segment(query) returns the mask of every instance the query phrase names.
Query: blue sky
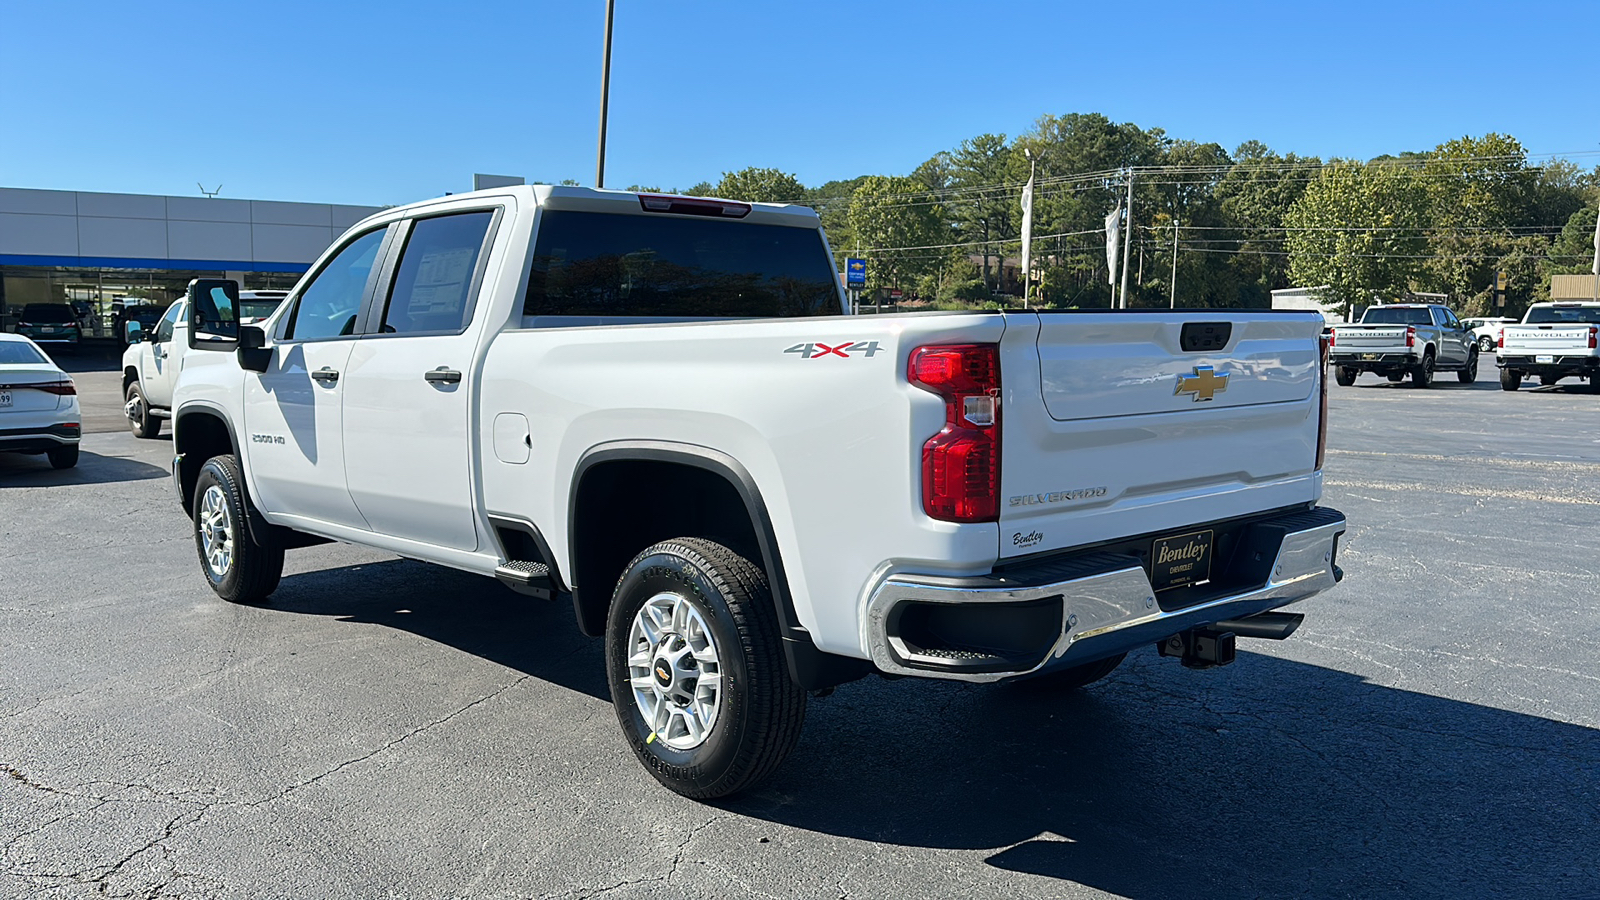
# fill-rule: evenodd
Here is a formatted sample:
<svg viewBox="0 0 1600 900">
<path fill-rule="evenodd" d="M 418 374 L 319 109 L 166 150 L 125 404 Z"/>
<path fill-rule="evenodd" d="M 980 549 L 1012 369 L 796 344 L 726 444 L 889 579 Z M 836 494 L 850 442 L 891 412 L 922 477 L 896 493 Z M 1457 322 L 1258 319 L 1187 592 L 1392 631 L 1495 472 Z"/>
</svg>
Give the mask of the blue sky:
<svg viewBox="0 0 1600 900">
<path fill-rule="evenodd" d="M 1600 1 L 1554 0 L 1537 5 L 1467 2 L 1230 3 L 870 2 L 745 3 L 617 0 L 606 183 L 685 187 L 749 165 L 780 167 L 809 186 L 866 173 L 905 174 L 929 156 L 982 132 L 1020 134 L 1042 113 L 1092 112 L 1231 148 L 1252 137 L 1282 152 L 1359 157 L 1421 149 L 1464 134 L 1511 133 L 1535 154 L 1564 153 L 1587 167 L 1600 160 L 1599 86 L 1592 47 L 1600 28 Z M 196 181 L 229 197 L 371 204 L 399 203 L 469 188 L 473 171 L 593 184 L 604 2 L 304 3 L 16 3 L 7 4 L 0 81 L 0 186 L 197 195 Z"/>
</svg>

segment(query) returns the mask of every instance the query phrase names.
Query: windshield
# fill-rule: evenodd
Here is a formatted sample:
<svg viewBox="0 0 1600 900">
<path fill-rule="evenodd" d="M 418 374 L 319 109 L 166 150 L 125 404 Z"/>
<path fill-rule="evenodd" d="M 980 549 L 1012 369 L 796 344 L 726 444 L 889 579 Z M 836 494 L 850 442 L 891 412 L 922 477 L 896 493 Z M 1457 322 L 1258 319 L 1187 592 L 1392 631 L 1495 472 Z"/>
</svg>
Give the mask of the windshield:
<svg viewBox="0 0 1600 900">
<path fill-rule="evenodd" d="M 531 316 L 676 317 L 781 317 L 835 315 L 842 313 L 835 273 L 819 231 L 808 228 L 674 217 L 551 210 L 542 213 L 523 314 Z"/>
<path fill-rule="evenodd" d="M 1586 307 L 1535 307 L 1529 310 L 1524 324 L 1600 324 L 1600 306 L 1590 306 Z"/>
<path fill-rule="evenodd" d="M 34 364 L 43 363 L 47 361 L 43 355 L 29 343 L 23 341 L 7 340 L 0 342 L 0 365 L 7 364 Z"/>
<path fill-rule="evenodd" d="M 264 318 L 271 315 L 282 302 L 282 298 L 242 298 L 239 302 L 239 317 L 244 318 Z"/>
<path fill-rule="evenodd" d="M 21 317 L 22 321 L 32 323 L 69 323 L 77 321 L 71 307 L 64 304 L 26 304 Z"/>
<path fill-rule="evenodd" d="M 1420 307 L 1373 307 L 1366 310 L 1360 324 L 1403 325 L 1431 325 L 1432 321 L 1429 309 Z"/>
</svg>

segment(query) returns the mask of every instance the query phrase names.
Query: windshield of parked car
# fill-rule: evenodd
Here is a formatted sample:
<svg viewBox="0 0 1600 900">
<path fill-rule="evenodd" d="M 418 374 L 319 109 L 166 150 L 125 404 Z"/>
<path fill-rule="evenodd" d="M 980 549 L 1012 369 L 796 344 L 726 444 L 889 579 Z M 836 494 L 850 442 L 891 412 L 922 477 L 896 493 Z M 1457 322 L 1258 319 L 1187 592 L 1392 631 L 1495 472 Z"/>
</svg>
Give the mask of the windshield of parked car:
<svg viewBox="0 0 1600 900">
<path fill-rule="evenodd" d="M 1428 325 L 1433 324 L 1429 308 L 1413 307 L 1404 308 L 1392 307 L 1375 307 L 1367 309 L 1360 324 L 1401 325 Z"/>
<path fill-rule="evenodd" d="M 22 321 L 32 323 L 68 323 L 75 322 L 76 318 L 71 308 L 64 304 L 43 304 L 38 303 L 25 305 L 21 318 Z"/>
<path fill-rule="evenodd" d="M 1529 310 L 1524 324 L 1600 324 L 1600 306 L 1591 306 L 1587 307 L 1536 307 Z"/>
<path fill-rule="evenodd" d="M 47 362 L 46 358 L 32 345 L 23 341 L 8 340 L 0 342 L 0 365 L 9 364 L 35 364 Z"/>
<path fill-rule="evenodd" d="M 542 214 L 523 314 L 528 316 L 669 317 L 782 317 L 834 315 L 842 313 L 836 276 L 819 232 L 815 229 L 740 222 L 550 209 Z"/>
</svg>

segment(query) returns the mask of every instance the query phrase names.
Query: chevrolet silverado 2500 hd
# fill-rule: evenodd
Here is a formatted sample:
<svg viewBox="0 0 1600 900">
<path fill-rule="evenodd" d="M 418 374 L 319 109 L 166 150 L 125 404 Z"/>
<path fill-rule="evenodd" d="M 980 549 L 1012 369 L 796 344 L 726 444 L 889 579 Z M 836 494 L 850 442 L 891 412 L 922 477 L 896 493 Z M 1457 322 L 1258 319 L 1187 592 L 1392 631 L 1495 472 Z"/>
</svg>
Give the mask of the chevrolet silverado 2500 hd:
<svg viewBox="0 0 1600 900">
<path fill-rule="evenodd" d="M 1367 307 L 1359 323 L 1334 325 L 1331 338 L 1330 357 L 1337 383 L 1343 386 L 1352 386 L 1360 373 L 1369 371 L 1386 376 L 1390 382 L 1401 382 L 1409 373 L 1414 387 L 1429 387 L 1436 371 L 1455 371 L 1463 384 L 1475 382 L 1478 369 L 1479 353 L 1475 337 L 1446 306 L 1434 304 L 1386 304 Z"/>
<path fill-rule="evenodd" d="M 1561 378 L 1569 376 L 1587 377 L 1592 388 L 1600 388 L 1600 303 L 1588 302 L 1537 303 L 1529 308 L 1521 324 L 1505 326 L 1501 333 L 1497 364 L 1500 368 L 1500 379 L 1503 390 L 1516 391 L 1525 376 L 1537 376 L 1543 385 L 1555 385 Z"/>
<path fill-rule="evenodd" d="M 660 782 L 693 798 L 726 795 L 765 777 L 795 746 L 808 694 L 871 673 L 984 682 L 1038 676 L 1068 688 L 1098 679 L 1141 644 L 1199 668 L 1231 661 L 1235 636 L 1286 638 L 1301 616 L 1275 610 L 1335 586 L 1343 515 L 1318 505 L 1326 408 L 1319 316 L 1311 312 L 1191 310 L 850 315 L 816 214 L 804 208 L 538 185 L 486 191 L 388 209 L 356 226 L 324 253 L 271 319 L 239 327 L 229 281 L 195 285 L 189 339 L 190 352 L 176 389 L 174 478 L 207 579 L 223 599 L 260 602 L 276 587 L 285 549 L 334 538 L 497 578 L 517 591 L 572 602 L 581 631 L 605 639 L 607 673 L 621 729 L 636 755 Z"/>
</svg>

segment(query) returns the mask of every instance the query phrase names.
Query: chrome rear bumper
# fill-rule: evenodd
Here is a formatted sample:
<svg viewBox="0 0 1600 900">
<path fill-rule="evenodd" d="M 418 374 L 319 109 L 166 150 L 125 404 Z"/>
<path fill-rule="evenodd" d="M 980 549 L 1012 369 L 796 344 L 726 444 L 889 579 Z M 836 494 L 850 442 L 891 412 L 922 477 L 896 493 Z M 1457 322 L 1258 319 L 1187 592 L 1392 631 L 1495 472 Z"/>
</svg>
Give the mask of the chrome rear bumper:
<svg viewBox="0 0 1600 900">
<path fill-rule="evenodd" d="M 1234 574 L 1261 571 L 1261 576 L 1178 609 L 1165 609 L 1158 601 L 1142 561 L 1133 556 L 1097 552 L 1053 561 L 1028 570 L 970 578 L 921 577 L 904 574 L 888 577 L 873 593 L 867 605 L 867 642 L 873 663 L 884 673 L 979 682 L 991 682 L 1112 656 L 1186 630 L 1224 620 L 1242 618 L 1302 600 L 1334 586 L 1342 577 L 1335 560 L 1338 538 L 1346 529 L 1345 516 L 1332 509 L 1318 508 L 1250 523 L 1248 528 L 1258 528 L 1255 547 L 1275 543 L 1275 553 L 1254 552 L 1255 561 L 1233 559 Z M 1014 653 L 990 653 L 976 640 L 972 650 L 955 647 L 921 648 L 899 633 L 898 623 L 906 609 L 929 605 L 969 605 L 998 614 L 1004 609 L 1037 634 L 1037 650 Z"/>
</svg>

